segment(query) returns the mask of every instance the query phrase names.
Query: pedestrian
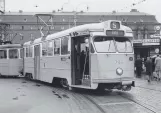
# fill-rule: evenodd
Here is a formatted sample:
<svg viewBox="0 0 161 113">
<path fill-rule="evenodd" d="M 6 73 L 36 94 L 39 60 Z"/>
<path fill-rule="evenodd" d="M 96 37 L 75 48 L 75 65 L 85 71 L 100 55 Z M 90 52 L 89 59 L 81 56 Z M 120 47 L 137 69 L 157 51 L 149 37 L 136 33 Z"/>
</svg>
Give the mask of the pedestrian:
<svg viewBox="0 0 161 113">
<path fill-rule="evenodd" d="M 161 76 L 161 59 L 159 55 L 157 55 L 157 58 L 155 60 L 155 71 L 158 75 L 158 80 L 160 80 Z"/>
<path fill-rule="evenodd" d="M 136 72 L 136 77 L 141 78 L 142 65 L 142 59 L 140 59 L 140 56 L 137 56 L 137 58 L 135 62 Z"/>
<path fill-rule="evenodd" d="M 152 61 L 149 56 L 148 58 L 147 56 L 147 59 L 145 63 L 146 71 L 147 76 L 148 74 L 148 82 L 150 82 L 152 78 Z"/>
</svg>

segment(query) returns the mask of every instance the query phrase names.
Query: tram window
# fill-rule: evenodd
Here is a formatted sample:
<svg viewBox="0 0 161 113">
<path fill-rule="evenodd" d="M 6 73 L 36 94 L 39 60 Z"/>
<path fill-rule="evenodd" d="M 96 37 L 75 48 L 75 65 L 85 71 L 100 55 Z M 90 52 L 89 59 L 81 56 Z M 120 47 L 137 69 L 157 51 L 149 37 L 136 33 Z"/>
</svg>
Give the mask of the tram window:
<svg viewBox="0 0 161 113">
<path fill-rule="evenodd" d="M 96 36 L 98 37 L 94 37 L 94 45 L 96 49 L 97 52 L 116 52 L 115 44 L 114 43 L 114 39 L 112 37 L 102 36 Z"/>
<path fill-rule="evenodd" d="M 29 57 L 29 47 L 26 47 L 26 57 Z"/>
<path fill-rule="evenodd" d="M 18 49 L 10 49 L 9 52 L 9 57 L 10 59 L 14 59 L 18 58 L 19 54 L 18 53 Z"/>
<path fill-rule="evenodd" d="M 23 49 L 20 49 L 20 58 L 23 58 L 24 57 L 24 53 Z"/>
<path fill-rule="evenodd" d="M 54 55 L 60 55 L 60 39 L 55 39 L 54 42 Z"/>
<path fill-rule="evenodd" d="M 132 45 L 129 39 L 124 37 L 118 37 L 120 38 L 116 37 L 115 36 L 115 40 L 118 52 L 132 52 L 133 51 L 132 46 Z"/>
<path fill-rule="evenodd" d="M 53 43 L 54 42 L 50 41 L 48 43 L 48 51 L 47 52 L 48 56 L 53 56 Z"/>
<path fill-rule="evenodd" d="M 7 51 L 5 50 L 0 50 L 0 59 L 6 59 L 7 57 Z"/>
<path fill-rule="evenodd" d="M 29 48 L 29 57 L 32 57 L 33 55 L 32 56 L 33 52 L 33 47 L 31 45 Z"/>
<path fill-rule="evenodd" d="M 47 42 L 43 42 L 42 45 L 42 56 L 47 56 Z"/>
<path fill-rule="evenodd" d="M 68 37 L 64 37 L 62 38 L 61 39 L 61 55 L 64 55 L 69 54 L 68 47 L 68 42 L 69 38 Z"/>
</svg>

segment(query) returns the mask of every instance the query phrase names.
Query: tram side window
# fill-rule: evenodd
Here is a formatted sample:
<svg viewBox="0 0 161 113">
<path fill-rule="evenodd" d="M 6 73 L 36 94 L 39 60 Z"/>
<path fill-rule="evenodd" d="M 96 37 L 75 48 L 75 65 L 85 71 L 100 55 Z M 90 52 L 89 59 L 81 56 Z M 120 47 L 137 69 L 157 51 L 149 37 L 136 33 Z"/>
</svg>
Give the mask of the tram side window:
<svg viewBox="0 0 161 113">
<path fill-rule="evenodd" d="M 60 39 L 55 39 L 54 42 L 54 55 L 60 55 Z"/>
<path fill-rule="evenodd" d="M 47 52 L 48 56 L 53 56 L 53 43 L 54 42 L 50 41 L 48 43 L 48 51 Z"/>
<path fill-rule="evenodd" d="M 68 42 L 69 38 L 68 37 L 64 37 L 62 38 L 61 39 L 61 55 L 64 55 L 69 54 L 68 47 Z"/>
<path fill-rule="evenodd" d="M 47 48 L 48 50 L 47 46 L 47 42 L 43 42 L 42 45 L 42 56 L 47 56 Z"/>
<path fill-rule="evenodd" d="M 29 48 L 29 56 L 27 57 L 32 57 L 33 51 L 33 47 L 31 45 Z"/>
<path fill-rule="evenodd" d="M 5 50 L 0 50 L 0 59 L 6 59 L 7 57 L 7 51 Z"/>
<path fill-rule="evenodd" d="M 20 58 L 23 58 L 24 57 L 24 53 L 23 49 L 20 49 Z"/>
<path fill-rule="evenodd" d="M 26 47 L 26 57 L 29 57 L 29 47 Z"/>
<path fill-rule="evenodd" d="M 9 57 L 10 59 L 14 59 L 18 58 L 19 54 L 18 53 L 18 49 L 10 49 L 9 52 Z"/>
</svg>

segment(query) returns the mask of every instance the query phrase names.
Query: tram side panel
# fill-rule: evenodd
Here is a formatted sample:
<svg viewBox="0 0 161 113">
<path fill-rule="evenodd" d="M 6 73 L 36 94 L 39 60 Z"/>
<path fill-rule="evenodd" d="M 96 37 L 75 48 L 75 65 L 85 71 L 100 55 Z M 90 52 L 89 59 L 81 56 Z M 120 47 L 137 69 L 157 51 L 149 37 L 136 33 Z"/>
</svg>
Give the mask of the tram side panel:
<svg viewBox="0 0 161 113">
<path fill-rule="evenodd" d="M 90 65 L 91 69 L 91 74 L 92 84 L 91 85 L 92 89 L 96 89 L 98 87 L 98 83 L 95 82 L 95 83 L 92 81 L 99 78 L 99 69 L 98 65 L 97 54 L 91 54 L 91 67 Z"/>
<path fill-rule="evenodd" d="M 8 75 L 9 73 L 9 67 L 8 69 L 9 65 L 8 62 L 10 62 L 6 59 L 0 59 L 0 75 Z"/>
<path fill-rule="evenodd" d="M 50 57 L 42 57 L 40 60 L 40 80 L 43 81 L 47 82 L 52 83 L 52 81 L 54 77 L 59 78 L 66 78 L 70 84 L 71 82 L 71 70 L 70 66 L 71 68 L 70 64 L 71 65 L 70 61 L 69 57 L 70 58 L 69 56 L 55 56 L 57 55 Z"/>
<path fill-rule="evenodd" d="M 23 59 L 11 59 L 7 60 L 9 61 L 9 69 L 8 67 L 9 71 L 8 75 L 13 76 L 14 75 L 15 76 L 19 76 L 21 71 L 22 71 L 23 67 Z"/>
</svg>

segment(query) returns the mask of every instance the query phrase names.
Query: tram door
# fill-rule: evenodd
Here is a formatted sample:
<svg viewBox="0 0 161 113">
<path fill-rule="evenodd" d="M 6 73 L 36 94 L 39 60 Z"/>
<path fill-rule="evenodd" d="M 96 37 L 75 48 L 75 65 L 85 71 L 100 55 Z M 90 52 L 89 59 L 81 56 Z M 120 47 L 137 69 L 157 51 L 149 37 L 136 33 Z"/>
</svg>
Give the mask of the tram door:
<svg viewBox="0 0 161 113">
<path fill-rule="evenodd" d="M 80 37 L 73 37 L 71 41 L 71 56 L 72 78 L 72 84 L 75 85 L 81 85 L 90 86 L 90 82 L 88 82 L 89 76 L 89 51 L 87 47 L 86 48 L 86 44 L 85 41 L 86 37 L 78 36 Z"/>
<path fill-rule="evenodd" d="M 39 79 L 40 73 L 40 45 L 35 45 L 34 48 L 34 79 Z"/>
</svg>

